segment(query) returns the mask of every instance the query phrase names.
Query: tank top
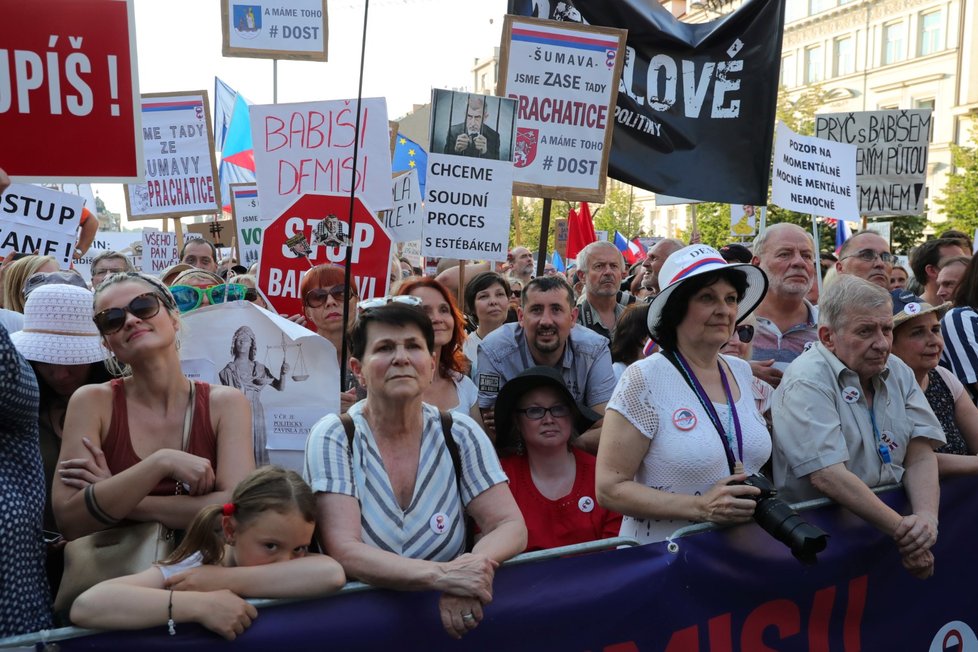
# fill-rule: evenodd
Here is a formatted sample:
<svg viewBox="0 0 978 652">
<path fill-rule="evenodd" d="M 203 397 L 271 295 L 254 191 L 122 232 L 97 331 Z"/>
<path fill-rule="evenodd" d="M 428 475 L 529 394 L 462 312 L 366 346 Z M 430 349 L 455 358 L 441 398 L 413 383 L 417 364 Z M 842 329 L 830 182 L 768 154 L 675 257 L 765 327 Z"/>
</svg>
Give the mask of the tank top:
<svg viewBox="0 0 978 652">
<path fill-rule="evenodd" d="M 108 431 L 102 444 L 107 464 L 113 474 L 119 473 L 142 461 L 133 449 L 129 430 L 127 404 L 124 384 L 122 379 L 112 379 L 111 384 L 113 400 L 112 415 Z M 195 381 L 195 399 L 192 422 L 188 439 L 187 452 L 209 460 L 213 469 L 217 469 L 217 438 L 211 425 L 209 405 L 209 384 Z M 176 482 L 170 478 L 165 478 L 149 494 L 156 496 L 173 496 L 176 491 Z"/>
</svg>

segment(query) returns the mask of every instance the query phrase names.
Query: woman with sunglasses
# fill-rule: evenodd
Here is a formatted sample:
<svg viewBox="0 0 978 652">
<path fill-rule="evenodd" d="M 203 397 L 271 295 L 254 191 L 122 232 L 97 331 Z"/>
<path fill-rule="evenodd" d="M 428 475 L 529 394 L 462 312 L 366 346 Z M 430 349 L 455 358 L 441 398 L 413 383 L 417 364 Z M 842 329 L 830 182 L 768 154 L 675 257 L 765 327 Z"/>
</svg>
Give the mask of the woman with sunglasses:
<svg viewBox="0 0 978 652">
<path fill-rule="evenodd" d="M 348 360 L 341 360 L 344 329 L 343 322 L 344 297 L 348 295 L 348 324 L 352 324 L 356 316 L 357 293 L 354 287 L 346 288 L 344 269 L 337 265 L 323 264 L 314 266 L 304 275 L 300 284 L 300 294 L 306 319 L 313 324 L 317 333 L 331 342 L 335 349 L 340 368 L 348 365 Z M 341 413 L 345 413 L 352 405 L 363 397 L 363 392 L 354 375 L 348 372 L 346 386 L 340 388 Z"/>
<path fill-rule="evenodd" d="M 622 516 L 597 504 L 595 493 L 595 457 L 570 444 L 571 437 L 589 429 L 601 416 L 575 403 L 559 372 L 550 367 L 536 366 L 523 371 L 503 386 L 495 403 L 496 445 L 501 454 L 501 465 L 509 480 L 509 486 L 526 522 L 528 534 L 527 552 L 618 536 L 622 520 Z"/>
<path fill-rule="evenodd" d="M 199 269 L 190 269 L 179 274 L 174 280 L 170 287 L 170 291 L 180 312 L 185 313 L 207 306 L 233 301 L 246 300 L 248 295 L 248 288 L 241 284 L 227 283 L 218 275 Z"/>
<path fill-rule="evenodd" d="M 721 350 L 723 354 L 737 357 L 748 362 L 752 361 L 753 343 L 756 327 L 756 317 L 752 314 L 746 317 L 743 322 L 736 327 L 730 338 Z M 752 376 L 751 390 L 759 412 L 764 415 L 770 430 L 770 411 L 774 388 L 770 384 L 756 376 Z"/>
<path fill-rule="evenodd" d="M 473 382 L 467 375 L 469 364 L 463 350 L 465 338 L 464 318 L 456 306 L 454 298 L 443 285 L 434 279 L 422 277 L 405 280 L 398 291 L 398 296 L 411 296 L 419 298 L 421 306 L 432 322 L 435 335 L 435 356 L 437 363 L 437 373 L 423 395 L 424 401 L 441 409 L 467 414 L 478 399 L 478 390 Z"/>
<path fill-rule="evenodd" d="M 190 381 L 181 370 L 176 338 L 180 327 L 178 307 L 168 289 L 157 278 L 137 273 L 114 274 L 101 284 L 94 295 L 94 321 L 111 356 L 106 362 L 111 370 L 127 374 L 108 383 L 80 387 L 68 403 L 57 480 L 51 489 L 54 512 L 63 535 L 69 540 L 107 528 L 123 520 L 159 522 L 173 529 L 185 529 L 203 506 L 227 502 L 232 489 L 254 468 L 250 405 L 241 392 L 233 388 Z"/>
</svg>

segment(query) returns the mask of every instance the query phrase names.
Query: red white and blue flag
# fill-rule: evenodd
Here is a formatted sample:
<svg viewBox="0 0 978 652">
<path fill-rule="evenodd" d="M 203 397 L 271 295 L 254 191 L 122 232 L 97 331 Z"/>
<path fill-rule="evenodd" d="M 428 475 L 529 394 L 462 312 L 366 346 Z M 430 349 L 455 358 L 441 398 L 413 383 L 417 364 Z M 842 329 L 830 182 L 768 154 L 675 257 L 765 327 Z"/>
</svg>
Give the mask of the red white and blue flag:
<svg viewBox="0 0 978 652">
<path fill-rule="evenodd" d="M 641 247 L 633 241 L 628 240 L 616 229 L 614 237 L 614 244 L 622 254 L 626 261 L 629 265 L 633 264 L 643 257 L 643 252 Z"/>
<path fill-rule="evenodd" d="M 220 79 L 215 77 L 215 128 L 214 132 L 216 148 L 221 151 L 221 161 L 219 167 L 219 175 L 221 187 L 221 195 L 226 201 L 224 211 L 231 212 L 229 185 L 233 183 L 252 183 L 256 181 L 254 154 L 248 107 L 252 104 Z"/>
</svg>

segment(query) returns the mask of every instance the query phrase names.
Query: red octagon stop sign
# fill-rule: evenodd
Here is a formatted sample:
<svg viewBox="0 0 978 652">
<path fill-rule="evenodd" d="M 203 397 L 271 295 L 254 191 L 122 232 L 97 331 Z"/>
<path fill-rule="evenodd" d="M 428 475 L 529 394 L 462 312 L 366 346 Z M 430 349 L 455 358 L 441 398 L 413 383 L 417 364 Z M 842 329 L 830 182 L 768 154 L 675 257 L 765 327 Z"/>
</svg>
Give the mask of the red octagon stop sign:
<svg viewBox="0 0 978 652">
<path fill-rule="evenodd" d="M 330 263 L 344 266 L 347 246 L 325 246 L 314 243 L 314 234 L 317 224 L 330 217 L 338 218 L 345 233 L 348 228 L 350 195 L 309 194 L 302 196 L 264 229 L 259 270 L 259 286 L 269 299 L 275 311 L 287 315 L 302 314 L 302 305 L 299 290 L 302 278 L 312 265 Z M 392 239 L 378 220 L 357 197 L 354 201 L 351 270 L 352 283 L 361 299 L 384 296 L 388 288 Z M 286 240 L 300 233 L 311 243 L 311 254 L 306 259 L 293 253 L 286 244 Z"/>
</svg>

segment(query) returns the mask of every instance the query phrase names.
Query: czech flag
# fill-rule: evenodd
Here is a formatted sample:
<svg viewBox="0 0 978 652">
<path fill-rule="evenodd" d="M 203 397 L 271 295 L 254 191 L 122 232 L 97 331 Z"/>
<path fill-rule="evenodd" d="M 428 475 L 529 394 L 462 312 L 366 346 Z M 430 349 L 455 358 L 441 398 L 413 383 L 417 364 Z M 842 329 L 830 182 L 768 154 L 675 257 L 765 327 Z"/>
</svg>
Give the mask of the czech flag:
<svg viewBox="0 0 978 652">
<path fill-rule="evenodd" d="M 852 237 L 852 233 L 847 221 L 839 218 L 836 222 L 836 233 L 835 254 L 838 256 L 841 249 L 845 241 Z"/>
<path fill-rule="evenodd" d="M 219 175 L 224 212 L 231 212 L 231 194 L 228 186 L 232 183 L 247 183 L 256 181 L 254 156 L 249 111 L 250 102 L 221 80 L 215 77 L 215 142 L 217 149 L 221 149 L 221 159 L 219 167 Z"/>
<path fill-rule="evenodd" d="M 632 265 L 643 257 L 642 249 L 635 242 L 627 240 L 621 233 L 616 230 L 614 236 L 614 244 L 622 254 L 628 264 Z"/>
</svg>

